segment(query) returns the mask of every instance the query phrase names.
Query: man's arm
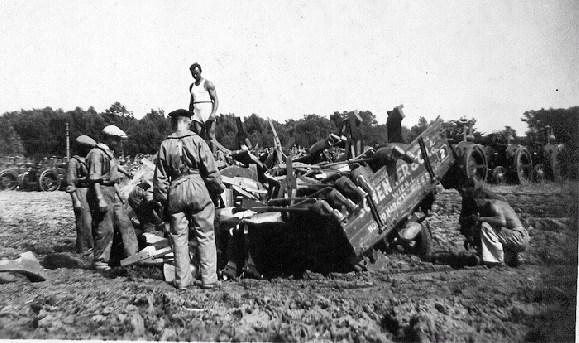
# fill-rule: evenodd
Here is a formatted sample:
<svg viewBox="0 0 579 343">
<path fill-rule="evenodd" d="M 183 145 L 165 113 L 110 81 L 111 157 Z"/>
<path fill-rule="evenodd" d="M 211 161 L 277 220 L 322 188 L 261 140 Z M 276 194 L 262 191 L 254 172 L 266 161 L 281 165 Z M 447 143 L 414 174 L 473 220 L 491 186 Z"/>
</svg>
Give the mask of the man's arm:
<svg viewBox="0 0 579 343">
<path fill-rule="evenodd" d="M 500 229 L 507 226 L 507 221 L 502 209 L 499 204 L 493 203 L 489 205 L 489 214 L 493 216 L 480 216 L 478 219 L 479 222 L 486 222 L 494 228 Z"/>
<path fill-rule="evenodd" d="M 76 189 L 77 175 L 76 177 L 77 162 L 75 158 L 71 158 L 67 165 L 66 176 L 66 180 L 68 185 L 66 189 L 67 194 L 68 193 L 73 193 Z"/>
<path fill-rule="evenodd" d="M 82 207 L 82 204 L 76 193 L 77 171 L 77 167 L 78 161 L 74 158 L 72 158 L 67 165 L 66 180 L 68 184 L 66 191 L 67 193 L 71 194 L 72 204 L 73 202 L 73 208 L 77 209 Z"/>
<path fill-rule="evenodd" d="M 166 170 L 165 168 L 166 152 L 161 144 L 156 161 L 156 167 L 154 172 L 153 181 L 153 197 L 154 201 L 162 204 L 162 206 L 166 206 L 167 200 L 167 191 L 169 186 L 169 182 Z"/>
<path fill-rule="evenodd" d="M 191 92 L 192 86 L 193 88 L 193 82 L 190 86 L 189 90 L 191 95 L 190 98 L 189 111 L 193 111 L 194 109 L 194 97 L 192 93 Z"/>
<path fill-rule="evenodd" d="M 100 211 L 105 213 L 108 209 L 108 205 L 102 193 L 101 186 L 102 181 L 103 183 L 103 176 L 101 172 L 103 163 L 103 158 L 102 154 L 96 153 L 90 153 L 87 157 L 88 177 L 94 188 L 96 197 L 98 201 Z"/>
<path fill-rule="evenodd" d="M 208 80 L 206 80 L 205 85 L 206 88 L 210 95 L 210 99 L 212 100 L 213 108 L 212 106 L 212 111 L 210 115 L 210 119 L 211 117 L 212 119 L 217 115 L 215 114 L 217 110 L 219 105 L 219 101 L 216 93 L 215 86 Z"/>
</svg>

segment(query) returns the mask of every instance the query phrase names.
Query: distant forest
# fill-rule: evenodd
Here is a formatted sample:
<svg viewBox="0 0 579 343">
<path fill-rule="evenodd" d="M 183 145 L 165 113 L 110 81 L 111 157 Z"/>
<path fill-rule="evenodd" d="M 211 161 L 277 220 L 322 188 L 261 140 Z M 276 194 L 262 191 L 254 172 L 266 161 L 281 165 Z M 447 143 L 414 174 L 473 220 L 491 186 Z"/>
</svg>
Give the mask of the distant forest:
<svg viewBox="0 0 579 343">
<path fill-rule="evenodd" d="M 161 142 L 170 132 L 170 122 L 164 110 L 152 110 L 140 119 L 135 119 L 131 111 L 118 102 L 114 102 L 105 112 L 99 113 L 91 106 L 87 111 L 79 107 L 72 111 L 56 110 L 49 108 L 6 112 L 0 116 L 0 156 L 12 156 L 19 155 L 31 158 L 38 158 L 55 155 L 61 157 L 66 154 L 66 123 L 68 123 L 71 146 L 74 152 L 74 139 L 81 134 L 89 135 L 99 141 L 102 137 L 101 131 L 106 125 L 113 124 L 118 126 L 126 132 L 129 137 L 124 145 L 125 155 L 148 154 L 155 154 Z M 327 117 L 314 114 L 308 114 L 297 120 L 291 119 L 281 123 L 271 118 L 282 145 L 290 143 L 307 148 L 320 139 L 325 138 L 331 133 L 338 133 L 343 118 L 347 117 L 350 112 L 336 112 Z M 521 118 L 528 126 L 527 139 L 541 139 L 541 132 L 545 125 L 550 125 L 558 141 L 569 145 L 576 151 L 578 141 L 579 107 L 572 107 L 568 109 L 551 109 L 525 112 Z M 267 119 L 253 114 L 242 119 L 243 126 L 254 146 L 265 147 L 273 147 L 273 134 Z M 360 127 L 365 145 L 370 146 L 386 143 L 386 124 L 379 124 L 376 117 L 371 111 L 358 111 L 363 121 Z M 220 114 L 217 119 L 217 138 L 226 148 L 235 149 L 237 128 L 234 114 Z M 429 126 L 427 120 L 422 116 L 417 123 L 409 128 L 403 125 L 403 137 L 408 143 Z"/>
</svg>

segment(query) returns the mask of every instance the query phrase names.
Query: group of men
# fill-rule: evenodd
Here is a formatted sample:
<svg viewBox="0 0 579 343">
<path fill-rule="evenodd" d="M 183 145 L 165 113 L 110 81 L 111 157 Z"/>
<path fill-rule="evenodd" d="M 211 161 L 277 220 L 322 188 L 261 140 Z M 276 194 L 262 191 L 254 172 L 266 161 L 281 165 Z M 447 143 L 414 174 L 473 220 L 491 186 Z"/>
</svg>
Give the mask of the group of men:
<svg viewBox="0 0 579 343">
<path fill-rule="evenodd" d="M 212 142 L 215 138 L 215 114 L 219 103 L 214 85 L 201 77 L 201 67 L 197 62 L 189 67 L 194 80 L 189 89 L 191 95 L 189 110 L 182 109 L 171 112 L 172 133 L 161 144 L 157 156 L 153 182 L 153 200 L 161 209 L 163 220 L 170 223 L 170 238 L 174 254 L 175 272 L 174 287 L 184 289 L 196 283 L 192 272 L 189 248 L 189 228 L 193 226 L 199 252 L 201 287 L 207 289 L 219 287 L 214 226 L 215 210 L 214 202 L 225 189 L 215 162 Z M 110 270 L 114 234 L 121 238 L 124 256 L 130 256 L 138 252 L 137 238 L 131 222 L 123 208 L 123 204 L 117 186 L 122 174 L 128 174 L 115 157 L 115 152 L 126 134 L 116 126 L 110 125 L 103 129 L 105 141 L 99 144 L 89 136 L 81 135 L 76 140 L 79 154 L 70 159 L 67 173 L 68 191 L 71 195 L 76 216 L 77 237 L 76 246 L 78 252 L 94 255 L 94 269 L 103 271 Z M 478 184 L 465 184 L 460 190 L 463 200 L 463 212 L 461 216 L 461 231 L 467 238 L 466 247 L 476 246 L 482 262 L 517 265 L 517 254 L 528 245 L 529 237 L 517 215 L 504 199 L 484 191 Z"/>
<path fill-rule="evenodd" d="M 208 142 L 215 138 L 215 112 L 219 104 L 213 84 L 201 77 L 201 66 L 196 62 L 190 69 L 194 81 L 190 88 L 191 98 L 189 110 L 178 110 L 170 113 L 173 133 L 163 141 L 158 153 L 154 177 L 154 202 L 158 203 L 164 220 L 170 223 L 170 238 L 174 253 L 175 269 L 174 286 L 182 290 L 195 282 L 190 266 L 189 241 L 189 228 L 193 226 L 200 258 L 201 287 L 207 289 L 219 287 L 214 227 L 215 208 L 213 199 L 223 192 L 224 187 Z M 93 256 L 94 270 L 105 271 L 111 270 L 112 258 L 111 253 L 115 236 L 120 238 L 123 247 L 122 256 L 127 257 L 138 253 L 137 238 L 130 219 L 124 208 L 117 185 L 123 174 L 129 174 L 114 155 L 127 135 L 115 125 L 108 125 L 103 130 L 104 142 L 98 143 L 86 134 L 76 138 L 77 153 L 69 162 L 67 170 L 67 192 L 71 194 L 76 220 L 77 239 L 76 244 L 77 252 Z"/>
<path fill-rule="evenodd" d="M 89 136 L 83 135 L 76 138 L 79 154 L 73 156 L 68 165 L 67 172 L 67 179 L 68 183 L 67 192 L 71 194 L 76 218 L 77 237 L 76 246 L 77 252 L 88 254 L 94 254 L 94 268 L 103 271 L 110 270 L 111 254 L 115 232 L 119 234 L 122 239 L 124 256 L 130 256 L 138 252 L 138 244 L 136 235 L 131 222 L 123 207 L 117 185 L 123 174 L 130 174 L 119 163 L 114 153 L 118 148 L 122 139 L 128 136 L 115 125 L 108 125 L 103 129 L 104 141 L 100 144 Z"/>
</svg>

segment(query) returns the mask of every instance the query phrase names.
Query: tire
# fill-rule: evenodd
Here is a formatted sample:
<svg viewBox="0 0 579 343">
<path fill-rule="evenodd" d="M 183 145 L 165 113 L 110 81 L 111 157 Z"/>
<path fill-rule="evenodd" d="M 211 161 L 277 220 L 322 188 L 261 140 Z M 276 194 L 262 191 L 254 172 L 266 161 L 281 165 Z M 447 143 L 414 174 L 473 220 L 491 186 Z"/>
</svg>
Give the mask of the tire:
<svg viewBox="0 0 579 343">
<path fill-rule="evenodd" d="M 28 178 L 29 172 L 27 171 L 23 173 L 21 173 L 18 177 L 18 186 L 21 191 L 29 190 L 28 183 Z"/>
<path fill-rule="evenodd" d="M 493 161 L 493 157 L 495 150 L 490 146 L 485 146 L 483 149 L 487 161 L 487 165 L 489 169 L 493 169 L 496 167 L 495 162 L 497 161 Z"/>
<path fill-rule="evenodd" d="M 516 150 L 514 160 L 514 165 L 517 179 L 518 183 L 524 185 L 530 183 L 533 175 L 533 171 L 531 155 L 527 149 L 523 147 L 521 147 Z"/>
<path fill-rule="evenodd" d="M 558 147 L 552 152 L 550 160 L 550 165 L 552 173 L 553 179 L 556 182 L 561 182 L 567 179 L 568 175 L 567 168 L 568 160 L 569 160 L 567 151 L 563 147 Z"/>
<path fill-rule="evenodd" d="M 477 144 L 473 144 L 466 150 L 463 161 L 464 161 L 464 167 L 468 178 L 473 178 L 477 181 L 486 182 L 488 175 L 488 162 L 484 150 L 482 146 Z"/>
<path fill-rule="evenodd" d="M 13 190 L 17 188 L 18 184 L 18 173 L 13 170 L 5 170 L 0 173 L 0 190 Z"/>
<path fill-rule="evenodd" d="M 426 220 L 421 223 L 422 228 L 416 239 L 416 243 L 414 247 L 414 253 L 418 256 L 425 261 L 432 261 L 433 256 L 432 241 L 432 236 L 431 229 L 429 224 Z"/>
<path fill-rule="evenodd" d="M 58 174 L 55 170 L 51 169 L 46 169 L 48 170 L 43 171 L 40 176 L 38 180 L 38 184 L 41 190 L 44 191 L 51 192 L 59 189 L 60 185 L 60 179 Z"/>
</svg>

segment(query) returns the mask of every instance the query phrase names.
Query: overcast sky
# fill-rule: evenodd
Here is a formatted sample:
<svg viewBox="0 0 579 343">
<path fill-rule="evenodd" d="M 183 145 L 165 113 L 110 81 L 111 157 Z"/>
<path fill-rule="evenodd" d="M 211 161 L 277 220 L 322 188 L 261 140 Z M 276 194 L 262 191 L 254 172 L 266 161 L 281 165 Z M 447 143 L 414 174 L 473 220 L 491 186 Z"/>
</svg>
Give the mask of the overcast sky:
<svg viewBox="0 0 579 343">
<path fill-rule="evenodd" d="M 524 111 L 545 108 L 566 108 L 579 104 L 579 2 L 575 0 L 545 1 L 448 1 L 210 1 L 3 1 L 0 15 L 0 112 L 49 107 L 67 111 L 79 106 L 86 110 L 90 105 L 102 112 L 117 100 L 140 118 L 152 109 L 171 110 L 188 107 L 191 78 L 188 68 L 194 62 L 201 63 L 204 76 L 215 84 L 220 103 L 218 113 L 232 113 L 244 117 L 253 113 L 281 121 L 311 113 L 327 117 L 335 111 L 368 110 L 374 113 L 381 124 L 386 122 L 386 111 L 403 103 L 406 116 L 403 124 L 409 127 L 417 123 L 420 115 L 431 121 L 439 115 L 445 119 L 476 118 L 479 131 L 490 132 L 511 124 L 521 136 L 527 127 L 520 119 Z"/>
</svg>

